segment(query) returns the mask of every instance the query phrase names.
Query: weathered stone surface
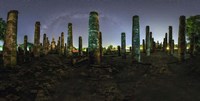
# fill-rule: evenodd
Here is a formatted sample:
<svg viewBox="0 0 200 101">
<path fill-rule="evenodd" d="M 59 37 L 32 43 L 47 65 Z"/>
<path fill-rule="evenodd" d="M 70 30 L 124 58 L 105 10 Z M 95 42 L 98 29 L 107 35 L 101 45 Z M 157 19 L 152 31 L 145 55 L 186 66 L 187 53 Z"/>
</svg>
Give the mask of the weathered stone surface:
<svg viewBox="0 0 200 101">
<path fill-rule="evenodd" d="M 40 47 L 41 49 L 40 44 L 40 22 L 37 21 L 35 24 L 35 28 L 34 41 L 34 48 L 33 46 L 34 50 L 33 48 L 34 57 L 39 57 L 40 55 Z"/>
<path fill-rule="evenodd" d="M 184 16 L 180 16 L 179 21 L 179 29 L 178 44 L 178 57 L 179 61 L 181 61 L 185 60 L 186 48 L 186 42 L 185 38 L 186 32 L 186 17 Z"/>
<path fill-rule="evenodd" d="M 92 12 L 90 12 L 89 21 L 89 33 L 88 46 L 88 50 L 89 60 L 90 64 L 100 64 L 100 56 L 99 41 L 98 35 L 99 33 L 99 20 L 98 13 L 94 11 Z"/>
<path fill-rule="evenodd" d="M 72 23 L 68 23 L 68 31 L 67 44 L 67 55 L 70 57 L 74 56 L 73 55 L 73 34 L 72 27 Z"/>
<path fill-rule="evenodd" d="M 149 56 L 150 56 L 150 27 L 148 26 L 146 26 L 146 55 Z"/>
<path fill-rule="evenodd" d="M 125 59 L 126 59 L 126 36 L 124 32 L 122 32 L 121 35 L 121 46 L 122 58 Z"/>
<path fill-rule="evenodd" d="M 132 49 L 131 54 L 132 52 L 132 57 L 133 61 L 141 62 L 140 61 L 140 29 L 139 25 L 140 27 L 139 22 L 139 16 L 135 15 L 137 16 L 133 16 L 133 17 L 132 21 L 133 19 L 132 26 Z"/>
<path fill-rule="evenodd" d="M 8 12 L 7 22 L 7 26 L 4 40 L 3 51 L 3 63 L 5 67 L 12 67 L 16 66 L 17 62 L 17 29 L 18 15 L 18 11 L 14 10 L 12 10 Z"/>
</svg>

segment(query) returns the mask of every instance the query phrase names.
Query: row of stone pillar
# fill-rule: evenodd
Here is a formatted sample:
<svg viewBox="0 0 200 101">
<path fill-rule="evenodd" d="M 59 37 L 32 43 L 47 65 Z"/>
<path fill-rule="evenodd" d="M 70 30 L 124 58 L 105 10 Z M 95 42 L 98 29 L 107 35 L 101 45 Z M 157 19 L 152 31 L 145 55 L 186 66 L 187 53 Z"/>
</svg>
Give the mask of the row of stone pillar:
<svg viewBox="0 0 200 101">
<path fill-rule="evenodd" d="M 7 26 L 3 49 L 4 49 L 3 54 L 4 66 L 11 66 L 11 67 L 16 65 L 17 49 L 16 50 L 17 44 L 17 27 L 18 11 L 14 10 L 13 10 L 8 13 L 7 22 Z M 90 12 L 89 23 L 89 31 L 88 48 L 88 52 L 89 60 L 91 64 L 100 64 L 102 60 L 102 35 L 100 31 L 99 30 L 99 22 L 98 13 L 96 12 Z M 132 37 L 132 47 L 133 49 L 131 50 L 133 61 L 141 62 L 140 61 L 140 42 L 139 21 L 139 17 L 137 16 L 133 16 Z M 54 49 L 56 46 L 56 48 L 59 52 L 61 54 L 65 54 L 65 49 L 70 57 L 73 55 L 73 42 L 72 25 L 70 22 L 68 25 L 68 40 L 67 44 L 68 45 L 64 44 L 64 33 L 61 33 L 61 36 L 58 41 L 57 46 L 55 45 L 55 41 L 53 40 L 52 40 L 50 49 Z M 178 57 L 180 61 L 184 60 L 185 56 L 186 49 L 185 32 L 186 34 L 185 27 L 185 16 L 181 16 L 179 22 L 179 28 L 178 49 Z M 33 51 L 34 57 L 39 57 L 41 53 L 40 52 L 41 48 L 40 39 L 40 22 L 36 22 L 35 25 L 34 42 Z M 152 33 L 150 33 L 150 29 L 149 26 L 146 26 L 146 45 L 143 39 L 143 49 L 145 49 L 147 57 L 148 56 L 149 56 L 152 49 L 152 47 L 154 40 L 152 37 Z M 121 46 L 122 58 L 126 58 L 126 40 L 125 33 L 121 33 Z M 46 34 L 44 34 L 43 41 L 43 53 L 47 55 L 49 47 L 50 44 L 47 37 L 46 38 Z M 168 53 L 172 54 L 173 52 L 173 45 L 174 41 L 172 39 L 172 28 L 170 25 L 169 30 L 169 42 L 170 52 Z M 28 51 L 27 50 L 27 42 L 28 38 L 26 35 L 24 38 L 24 52 Z M 82 39 L 83 38 L 79 37 L 79 48 L 80 56 L 82 53 Z M 168 43 L 167 42 L 167 34 L 166 34 L 163 45 L 165 47 L 167 47 Z"/>
</svg>

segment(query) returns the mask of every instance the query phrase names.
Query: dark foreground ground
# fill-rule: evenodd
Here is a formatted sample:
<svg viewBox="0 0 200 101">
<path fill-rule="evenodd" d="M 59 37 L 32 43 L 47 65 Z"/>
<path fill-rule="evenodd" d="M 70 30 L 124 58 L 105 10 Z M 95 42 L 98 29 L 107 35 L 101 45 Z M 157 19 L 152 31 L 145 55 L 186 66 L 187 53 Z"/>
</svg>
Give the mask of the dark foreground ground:
<svg viewBox="0 0 200 101">
<path fill-rule="evenodd" d="M 142 54 L 142 63 L 131 63 L 131 59 L 128 55 L 127 59 L 121 59 L 121 57 L 113 56 L 104 56 L 102 65 L 100 66 L 95 65 L 89 66 L 87 62 L 78 63 L 73 66 L 68 62 L 71 60 L 53 54 L 37 59 L 33 62 L 25 64 L 21 66 L 17 66 L 15 70 L 4 69 L 0 69 L 0 101 L 200 101 L 200 57 L 191 58 L 182 63 L 178 62 L 178 60 L 174 57 L 161 52 L 156 52 L 158 53 L 154 53 L 149 57 L 147 57 Z"/>
</svg>

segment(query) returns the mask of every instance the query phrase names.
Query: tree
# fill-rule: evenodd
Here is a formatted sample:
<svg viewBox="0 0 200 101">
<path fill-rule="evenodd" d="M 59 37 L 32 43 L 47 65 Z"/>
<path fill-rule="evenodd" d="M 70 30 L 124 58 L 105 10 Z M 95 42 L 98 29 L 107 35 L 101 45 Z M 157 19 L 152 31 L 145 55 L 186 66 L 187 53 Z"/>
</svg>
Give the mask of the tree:
<svg viewBox="0 0 200 101">
<path fill-rule="evenodd" d="M 194 15 L 196 16 L 191 16 L 188 18 L 187 19 L 186 28 L 187 26 L 187 31 L 188 41 L 189 39 L 191 43 L 193 39 L 195 41 L 193 43 L 195 44 L 195 48 L 198 50 L 200 50 L 200 15 Z"/>
<path fill-rule="evenodd" d="M 4 35 L 6 30 L 6 23 L 1 17 L 0 19 L 0 40 L 3 40 L 4 39 Z"/>
</svg>

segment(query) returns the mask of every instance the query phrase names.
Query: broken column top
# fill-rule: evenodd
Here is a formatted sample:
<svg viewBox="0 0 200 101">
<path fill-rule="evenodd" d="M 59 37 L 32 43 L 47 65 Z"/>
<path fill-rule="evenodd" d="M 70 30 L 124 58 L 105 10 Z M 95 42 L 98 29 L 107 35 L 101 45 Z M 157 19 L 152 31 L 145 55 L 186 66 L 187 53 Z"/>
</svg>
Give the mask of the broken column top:
<svg viewBox="0 0 200 101">
<path fill-rule="evenodd" d="M 137 15 L 133 16 L 133 18 L 140 18 L 138 17 L 140 16 Z"/>
<path fill-rule="evenodd" d="M 97 15 L 98 17 L 98 13 L 96 11 L 92 11 L 91 13 L 90 11 L 90 15 Z"/>
<path fill-rule="evenodd" d="M 68 23 L 68 26 L 72 26 L 72 23 Z"/>
<path fill-rule="evenodd" d="M 38 21 L 37 20 L 35 24 L 37 25 L 40 25 L 40 22 Z"/>
<path fill-rule="evenodd" d="M 183 15 L 179 17 L 181 18 L 179 19 L 185 19 L 185 16 Z"/>
</svg>

